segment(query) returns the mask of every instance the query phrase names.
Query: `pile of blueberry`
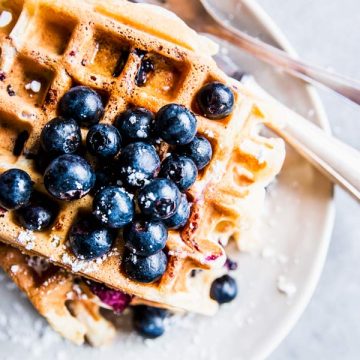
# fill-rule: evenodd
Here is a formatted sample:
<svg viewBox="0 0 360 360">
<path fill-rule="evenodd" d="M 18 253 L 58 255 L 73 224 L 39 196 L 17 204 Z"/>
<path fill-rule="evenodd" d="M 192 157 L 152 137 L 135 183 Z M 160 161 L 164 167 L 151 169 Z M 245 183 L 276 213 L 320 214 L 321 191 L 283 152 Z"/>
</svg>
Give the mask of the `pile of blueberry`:
<svg viewBox="0 0 360 360">
<path fill-rule="evenodd" d="M 104 113 L 103 102 L 98 93 L 85 86 L 77 86 L 68 91 L 59 102 L 59 116 L 45 125 L 40 136 L 41 149 L 39 153 L 46 164 L 44 175 L 44 186 L 53 199 L 33 191 L 33 184 L 28 174 L 20 169 L 11 169 L 0 175 L 0 206 L 8 210 L 15 210 L 18 221 L 26 229 L 40 231 L 49 227 L 57 216 L 57 206 L 54 200 L 73 201 L 83 197 L 91 192 L 94 196 L 92 213 L 81 217 L 72 227 L 69 234 L 69 241 L 72 251 L 80 259 L 89 260 L 106 255 L 111 249 L 120 228 L 123 232 L 125 251 L 123 257 L 123 270 L 131 280 L 148 283 L 158 280 L 167 268 L 167 256 L 164 250 L 168 235 L 168 229 L 179 229 L 186 224 L 190 215 L 190 206 L 185 192 L 195 183 L 199 171 L 205 168 L 212 158 L 212 146 L 206 138 L 197 134 L 197 120 L 194 114 L 185 107 L 178 104 L 169 104 L 160 109 L 156 115 L 143 108 L 131 108 L 118 116 L 114 125 L 99 123 Z M 221 83 L 215 82 L 203 87 L 197 95 L 197 104 L 202 115 L 213 120 L 225 119 L 232 111 L 234 106 L 234 96 L 231 90 Z M 170 146 L 170 155 L 161 162 L 156 149 L 159 139 Z M 89 128 L 84 149 L 81 128 Z M 212 291 L 214 298 L 218 298 L 219 289 Z"/>
<path fill-rule="evenodd" d="M 11 169 L 4 172 L 0 175 L 0 209 L 13 210 L 16 218 L 20 225 L 29 230 L 34 231 L 39 231 L 47 229 L 52 224 L 56 217 L 58 212 L 58 207 L 56 203 L 46 196 L 38 192 L 33 190 L 33 183 L 30 177 L 25 171 L 18 169 Z"/>
</svg>

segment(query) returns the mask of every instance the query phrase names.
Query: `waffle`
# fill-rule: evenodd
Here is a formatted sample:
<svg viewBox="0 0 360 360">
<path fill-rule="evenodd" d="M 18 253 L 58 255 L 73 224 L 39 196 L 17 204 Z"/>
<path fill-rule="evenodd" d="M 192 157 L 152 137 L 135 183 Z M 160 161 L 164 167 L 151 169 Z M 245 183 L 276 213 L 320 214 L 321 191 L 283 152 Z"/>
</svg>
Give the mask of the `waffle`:
<svg viewBox="0 0 360 360">
<path fill-rule="evenodd" d="M 101 315 L 99 311 L 99 307 L 94 298 L 88 295 L 84 295 L 79 286 L 72 275 L 63 271 L 40 258 L 26 256 L 16 249 L 2 244 L 0 247 L 0 266 L 4 269 L 20 290 L 24 292 L 38 312 L 45 318 L 54 329 L 67 339 L 79 345 L 84 343 L 85 339 L 93 346 L 102 346 L 111 342 L 115 334 L 115 330 L 112 324 Z"/>
<path fill-rule="evenodd" d="M 258 133 L 258 125 L 267 117 L 259 109 L 255 98 L 218 69 L 211 56 L 216 50 L 216 46 L 187 27 L 181 20 L 155 7 L 129 3 L 117 0 L 98 1 L 94 0 L 11 0 L 1 2 L 1 7 L 12 14 L 12 22 L 1 28 L 0 101 L 0 172 L 14 167 L 28 171 L 35 183 L 36 190 L 45 192 L 42 179 L 28 155 L 37 152 L 39 135 L 44 124 L 56 116 L 57 104 L 62 95 L 74 85 L 87 85 L 100 93 L 106 106 L 102 123 L 113 123 L 117 115 L 130 106 L 140 106 L 155 112 L 168 103 L 179 103 L 198 113 L 194 99 L 199 89 L 208 82 L 219 81 L 231 87 L 235 93 L 236 103 L 234 112 L 224 120 L 214 121 L 198 116 L 198 132 L 208 138 L 212 144 L 214 154 L 211 162 L 199 177 L 189 194 L 193 203 L 190 220 L 182 231 L 170 231 L 167 244 L 168 266 L 160 281 L 150 284 L 141 284 L 130 280 L 120 271 L 123 248 L 121 236 L 110 254 L 95 261 L 78 261 L 68 248 L 66 240 L 68 231 L 80 212 L 91 208 L 91 197 L 87 196 L 77 201 L 59 204 L 60 212 L 53 228 L 48 231 L 35 233 L 22 229 L 14 220 L 11 212 L 5 212 L 0 219 L 0 239 L 33 255 L 40 255 L 72 272 L 134 295 L 138 298 L 159 306 L 211 314 L 217 310 L 217 303 L 208 297 L 212 270 L 221 268 L 225 261 L 225 252 L 222 243 L 232 236 L 241 244 L 248 229 L 260 211 L 264 196 L 264 189 L 280 170 L 284 157 L 284 143 L 280 140 L 261 137 Z M 146 51 L 157 69 L 144 86 L 138 87 L 135 80 L 141 62 L 138 49 Z M 193 269 L 202 269 L 204 276 L 193 278 L 189 275 Z M 118 69 L 119 62 L 126 62 L 122 69 Z"/>
</svg>

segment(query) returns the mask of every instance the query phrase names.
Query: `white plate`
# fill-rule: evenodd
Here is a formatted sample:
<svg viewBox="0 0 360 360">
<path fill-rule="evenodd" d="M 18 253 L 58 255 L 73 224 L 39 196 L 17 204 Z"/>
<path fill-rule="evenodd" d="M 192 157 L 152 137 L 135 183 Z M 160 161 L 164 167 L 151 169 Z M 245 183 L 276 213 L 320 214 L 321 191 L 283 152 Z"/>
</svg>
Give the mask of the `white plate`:
<svg viewBox="0 0 360 360">
<path fill-rule="evenodd" d="M 237 275 L 240 292 L 237 300 L 232 304 L 224 306 L 214 319 L 192 315 L 174 322 L 163 337 L 155 341 L 144 341 L 130 332 L 128 317 L 120 317 L 118 323 L 119 327 L 118 338 L 112 347 L 96 351 L 88 347 L 76 347 L 64 341 L 48 327 L 14 286 L 3 275 L 0 299 L 0 359 L 7 359 L 87 359 L 120 359 L 124 360 L 139 359 L 175 360 L 179 359 L 207 359 L 248 360 L 265 358 L 289 332 L 305 308 L 316 286 L 326 256 L 333 220 L 332 185 L 289 148 L 286 163 L 276 183 L 270 187 L 264 217 L 260 231 L 260 238 L 265 247 L 263 252 L 240 255 Z M 241 68 L 254 74 L 259 82 L 272 94 L 302 114 L 312 118 L 319 125 L 327 127 L 327 121 L 316 94 L 302 83 L 280 73 L 244 54 L 230 50 L 232 56 Z M 223 0 L 219 6 L 219 1 L 211 0 L 232 21 L 241 28 L 292 51 L 284 37 L 274 24 L 253 1 Z M 284 276 L 290 292 L 296 289 L 296 293 L 290 297 L 278 291 L 277 284 L 279 276 Z"/>
</svg>

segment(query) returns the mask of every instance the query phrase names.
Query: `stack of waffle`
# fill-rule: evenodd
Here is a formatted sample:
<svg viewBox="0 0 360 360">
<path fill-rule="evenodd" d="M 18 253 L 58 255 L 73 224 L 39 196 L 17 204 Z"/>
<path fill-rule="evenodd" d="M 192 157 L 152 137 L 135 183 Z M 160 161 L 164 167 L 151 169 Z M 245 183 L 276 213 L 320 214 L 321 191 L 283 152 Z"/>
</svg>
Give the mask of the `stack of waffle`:
<svg viewBox="0 0 360 360">
<path fill-rule="evenodd" d="M 121 270 L 123 244 L 121 236 L 108 256 L 92 261 L 78 260 L 67 246 L 67 235 L 79 212 L 91 207 L 91 195 L 76 201 L 59 203 L 60 211 L 52 228 L 43 232 L 31 232 L 20 227 L 9 211 L 0 213 L 0 237 L 4 244 L 0 248 L 0 265 L 26 294 L 37 309 L 57 331 L 77 343 L 83 342 L 85 337 L 94 345 L 100 345 L 112 338 L 115 329 L 99 313 L 99 301 L 87 291 L 83 277 L 131 295 L 134 303 L 213 315 L 219 305 L 208 296 L 211 283 L 221 273 L 226 257 L 224 246 L 231 237 L 241 246 L 248 241 L 249 230 L 261 212 L 266 187 L 280 171 L 284 158 L 284 146 L 282 140 L 265 138 L 259 135 L 259 126 L 268 115 L 261 110 L 261 106 L 246 88 L 220 71 L 211 57 L 216 50 L 216 46 L 187 27 L 181 20 L 153 6 L 134 4 L 118 0 L 3 0 L 0 3 L 0 44 L 1 48 L 0 79 L 0 173 L 12 168 L 24 169 L 31 177 L 37 191 L 46 192 L 41 175 L 28 155 L 36 152 L 39 145 L 39 136 L 44 125 L 56 116 L 58 101 L 74 85 L 85 85 L 100 93 L 106 106 L 101 123 L 113 123 L 116 117 L 130 106 L 143 107 L 155 113 L 167 103 L 183 104 L 197 115 L 198 132 L 209 140 L 213 148 L 213 158 L 188 193 L 193 203 L 189 222 L 184 229 L 170 231 L 166 247 L 168 258 L 167 270 L 158 282 L 145 284 L 130 280 Z M 197 93 L 206 83 L 217 81 L 229 86 L 235 95 L 235 105 L 233 113 L 221 121 L 211 120 L 200 115 L 194 100 Z M 139 49 L 152 59 L 155 70 L 144 85 L 138 86 L 135 80 L 142 61 Z M 47 259 L 48 268 L 40 273 L 35 269 L 31 260 L 35 256 Z M 192 270 L 202 270 L 197 277 L 191 276 Z M 19 150 L 19 138 L 23 140 Z"/>
</svg>

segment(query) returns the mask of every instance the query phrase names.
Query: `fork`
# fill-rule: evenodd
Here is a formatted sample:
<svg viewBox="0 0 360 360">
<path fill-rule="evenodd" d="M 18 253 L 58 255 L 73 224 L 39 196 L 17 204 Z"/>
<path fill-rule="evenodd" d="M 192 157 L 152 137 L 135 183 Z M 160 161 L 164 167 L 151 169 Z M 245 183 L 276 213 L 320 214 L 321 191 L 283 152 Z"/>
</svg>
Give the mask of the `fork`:
<svg viewBox="0 0 360 360">
<path fill-rule="evenodd" d="M 218 16 L 212 7 L 204 0 L 130 0 L 133 2 L 148 3 L 162 6 L 175 13 L 190 26 L 199 32 L 209 34 L 227 41 L 237 46 L 258 58 L 275 66 L 280 67 L 289 73 L 308 82 L 324 85 L 360 105 L 360 84 L 341 76 L 303 62 L 292 57 L 285 52 L 261 41 L 225 23 Z M 350 193 L 356 199 L 360 202 L 360 152 L 328 134 L 309 121 L 276 102 L 276 106 L 269 109 L 279 109 L 279 114 L 284 120 L 281 125 L 270 121 L 266 125 L 283 138 L 311 163 L 320 170 L 329 178 Z M 253 88 L 257 94 L 264 98 L 264 103 L 269 102 L 273 103 L 276 101 L 263 92 L 261 88 L 253 83 Z M 231 66 L 223 60 L 224 70 L 229 76 L 233 75 Z"/>
<path fill-rule="evenodd" d="M 360 105 L 360 82 L 313 65 L 297 59 L 280 49 L 265 43 L 259 39 L 255 38 L 232 26 L 219 17 L 215 9 L 209 5 L 208 0 L 131 0 L 132 2 L 153 4 L 162 6 L 170 10 L 176 14 L 191 27 L 199 32 L 210 34 L 227 41 L 239 47 L 263 61 L 280 68 L 288 73 L 309 83 L 324 86 Z"/>
</svg>

